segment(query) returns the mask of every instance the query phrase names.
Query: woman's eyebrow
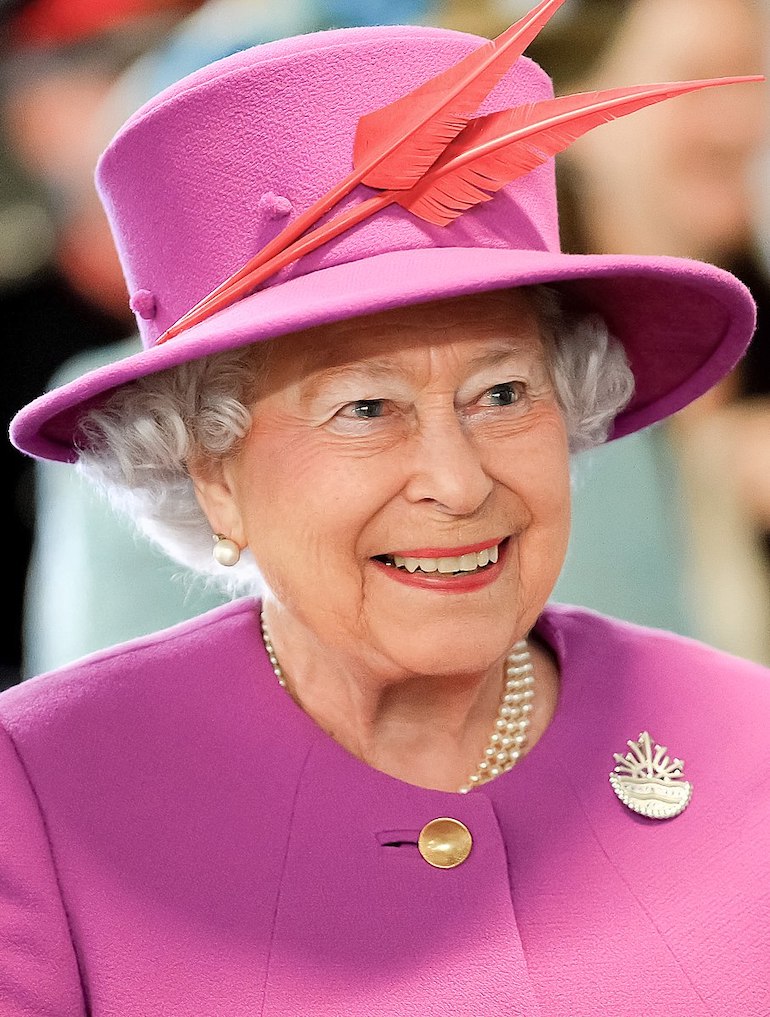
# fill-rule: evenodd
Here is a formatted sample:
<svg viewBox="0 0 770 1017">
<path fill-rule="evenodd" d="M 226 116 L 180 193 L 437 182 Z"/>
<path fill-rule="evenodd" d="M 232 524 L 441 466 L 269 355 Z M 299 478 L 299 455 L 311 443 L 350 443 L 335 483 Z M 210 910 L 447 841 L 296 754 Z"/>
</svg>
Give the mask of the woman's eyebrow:
<svg viewBox="0 0 770 1017">
<path fill-rule="evenodd" d="M 526 358 L 530 360 L 535 352 L 532 348 L 500 343 L 500 346 L 489 347 L 470 358 L 469 366 L 475 370 L 483 369 L 489 367 L 494 367 L 510 360 Z"/>
<path fill-rule="evenodd" d="M 301 391 L 303 402 L 315 397 L 327 386 L 342 382 L 366 383 L 392 380 L 402 373 L 393 361 L 385 358 L 332 366 L 321 370 L 307 377 L 301 387 Z"/>
</svg>

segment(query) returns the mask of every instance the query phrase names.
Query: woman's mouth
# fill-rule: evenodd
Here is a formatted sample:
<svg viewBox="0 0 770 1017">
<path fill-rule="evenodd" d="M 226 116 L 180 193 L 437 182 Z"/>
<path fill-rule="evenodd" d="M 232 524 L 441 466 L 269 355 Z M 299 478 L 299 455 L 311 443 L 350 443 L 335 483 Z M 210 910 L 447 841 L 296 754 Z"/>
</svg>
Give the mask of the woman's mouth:
<svg viewBox="0 0 770 1017">
<path fill-rule="evenodd" d="M 395 555 L 377 556 L 378 560 L 391 567 L 402 569 L 411 574 L 418 572 L 428 574 L 437 573 L 445 575 L 474 574 L 497 562 L 499 558 L 499 546 L 497 544 L 479 551 L 469 552 L 452 556 L 437 556 L 423 557 Z"/>
<path fill-rule="evenodd" d="M 492 541 L 450 549 L 455 552 L 449 555 L 446 548 L 424 548 L 376 556 L 373 560 L 382 568 L 385 574 L 408 585 L 421 587 L 438 592 L 471 592 L 495 581 L 501 571 L 509 538 Z"/>
</svg>

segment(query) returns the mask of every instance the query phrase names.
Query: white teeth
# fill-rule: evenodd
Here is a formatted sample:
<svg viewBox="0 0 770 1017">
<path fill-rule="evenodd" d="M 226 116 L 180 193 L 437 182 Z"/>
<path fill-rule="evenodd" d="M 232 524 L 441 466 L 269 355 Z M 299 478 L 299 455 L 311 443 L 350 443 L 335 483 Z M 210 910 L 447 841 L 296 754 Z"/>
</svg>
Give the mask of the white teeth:
<svg viewBox="0 0 770 1017">
<path fill-rule="evenodd" d="M 460 571 L 460 559 L 456 557 L 437 558 L 438 572 L 441 573 L 450 573 Z"/>
<path fill-rule="evenodd" d="M 429 558 L 424 559 L 410 558 L 406 558 L 399 556 L 394 556 L 394 565 L 404 568 L 411 573 L 413 573 L 418 570 L 428 573 L 437 571 L 437 560 Z"/>
<path fill-rule="evenodd" d="M 438 572 L 442 574 L 449 574 L 457 572 L 472 572 L 479 568 L 498 561 L 499 551 L 498 545 L 475 553 L 468 553 L 460 556 L 437 558 L 422 558 L 393 556 L 394 564 L 412 573 L 419 571 L 426 573 Z"/>
<path fill-rule="evenodd" d="M 435 558 L 396 558 L 396 565 L 402 559 L 407 572 L 417 572 L 418 568 L 422 572 L 435 572 Z"/>
</svg>

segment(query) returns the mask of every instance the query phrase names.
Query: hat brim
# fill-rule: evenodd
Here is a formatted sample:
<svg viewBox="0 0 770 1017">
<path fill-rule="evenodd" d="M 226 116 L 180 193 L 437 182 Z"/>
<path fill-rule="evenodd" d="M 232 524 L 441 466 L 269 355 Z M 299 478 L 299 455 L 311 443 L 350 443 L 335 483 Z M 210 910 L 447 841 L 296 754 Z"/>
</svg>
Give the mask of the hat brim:
<svg viewBox="0 0 770 1017">
<path fill-rule="evenodd" d="M 18 449 L 41 460 L 75 461 L 74 439 L 82 413 L 110 391 L 123 384 L 194 359 L 252 342 L 272 339 L 318 325 L 418 303 L 510 287 L 558 282 L 580 304 L 602 314 L 612 332 L 623 344 L 636 380 L 635 397 L 616 419 L 610 438 L 618 438 L 664 419 L 703 395 L 734 368 L 749 345 L 755 326 L 756 307 L 748 289 L 730 273 L 708 264 L 679 258 L 608 255 L 576 255 L 541 251 L 447 247 L 389 252 L 361 260 L 319 269 L 264 288 L 167 342 L 99 368 L 38 398 L 19 412 L 11 423 L 11 440 Z"/>
</svg>

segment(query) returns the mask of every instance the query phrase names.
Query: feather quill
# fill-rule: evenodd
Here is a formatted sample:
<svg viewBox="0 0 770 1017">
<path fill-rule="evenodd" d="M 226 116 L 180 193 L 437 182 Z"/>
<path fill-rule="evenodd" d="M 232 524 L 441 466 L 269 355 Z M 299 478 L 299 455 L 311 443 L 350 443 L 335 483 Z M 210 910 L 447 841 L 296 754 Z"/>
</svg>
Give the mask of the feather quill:
<svg viewBox="0 0 770 1017">
<path fill-rule="evenodd" d="M 394 195 L 394 200 L 420 218 L 436 225 L 447 225 L 473 206 L 489 200 L 501 188 L 540 165 L 595 127 L 675 96 L 713 86 L 765 80 L 761 76 L 751 76 L 702 80 L 612 89 L 557 98 L 496 113 L 473 120 L 414 187 Z"/>
<path fill-rule="evenodd" d="M 566 96 L 518 107 L 472 120 L 436 163 L 409 191 L 387 190 L 346 210 L 285 248 L 268 261 L 259 264 L 224 287 L 210 310 L 200 313 L 200 320 L 246 296 L 280 270 L 393 203 L 397 203 L 419 217 L 436 225 L 446 226 L 475 205 L 491 199 L 496 191 L 545 162 L 591 129 L 666 99 L 707 87 L 766 80 L 759 75 L 627 87 Z M 157 342 L 162 342 L 171 337 L 167 332 Z"/>
<path fill-rule="evenodd" d="M 287 248 L 361 183 L 374 187 L 397 189 L 411 187 L 444 151 L 446 147 L 466 126 L 473 113 L 504 76 L 565 0 L 542 0 L 537 6 L 498 37 L 471 53 L 457 64 L 383 109 L 360 119 L 354 144 L 353 171 L 284 229 L 256 255 L 220 284 L 165 332 L 157 342 L 166 341 L 214 313 L 220 307 L 219 296 Z"/>
<path fill-rule="evenodd" d="M 565 0 L 543 0 L 535 8 L 494 40 L 487 43 L 415 90 L 384 107 L 360 117 L 354 143 L 353 162 L 357 170 L 365 169 L 359 181 L 377 189 L 406 189 L 416 183 L 461 131 L 490 92 L 501 80 Z"/>
</svg>

